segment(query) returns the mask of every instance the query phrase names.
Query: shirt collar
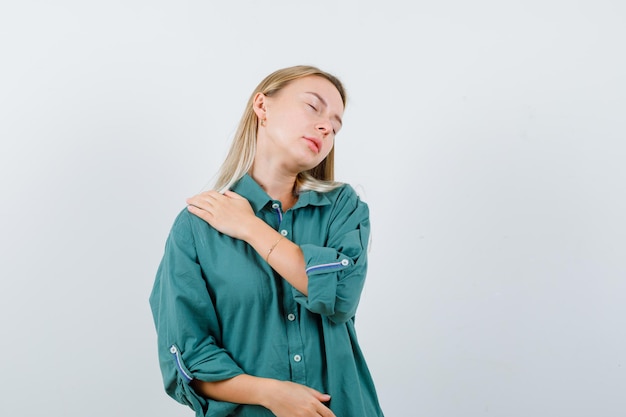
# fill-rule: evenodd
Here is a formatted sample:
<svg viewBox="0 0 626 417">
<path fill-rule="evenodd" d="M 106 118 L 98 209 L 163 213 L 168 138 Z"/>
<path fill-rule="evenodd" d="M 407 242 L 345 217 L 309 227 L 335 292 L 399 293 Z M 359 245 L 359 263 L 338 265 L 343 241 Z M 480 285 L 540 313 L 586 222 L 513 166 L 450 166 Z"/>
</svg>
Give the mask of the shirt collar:
<svg viewBox="0 0 626 417">
<path fill-rule="evenodd" d="M 231 190 L 247 199 L 255 212 L 259 212 L 261 210 L 269 203 L 274 201 L 249 174 L 245 174 L 232 188 Z M 331 204 L 331 202 L 324 193 L 313 191 L 305 191 L 299 195 L 298 200 L 292 209 L 300 208 L 309 205 L 321 206 Z"/>
<path fill-rule="evenodd" d="M 331 202 L 328 198 L 325 193 L 321 193 L 316 191 L 305 191 L 300 194 L 298 200 L 292 209 L 295 209 L 309 205 L 322 206 L 331 204 Z"/>
<path fill-rule="evenodd" d="M 271 197 L 267 194 L 253 178 L 246 173 L 231 189 L 231 190 L 247 199 L 255 212 L 258 212 L 264 208 L 268 203 L 272 201 Z"/>
</svg>

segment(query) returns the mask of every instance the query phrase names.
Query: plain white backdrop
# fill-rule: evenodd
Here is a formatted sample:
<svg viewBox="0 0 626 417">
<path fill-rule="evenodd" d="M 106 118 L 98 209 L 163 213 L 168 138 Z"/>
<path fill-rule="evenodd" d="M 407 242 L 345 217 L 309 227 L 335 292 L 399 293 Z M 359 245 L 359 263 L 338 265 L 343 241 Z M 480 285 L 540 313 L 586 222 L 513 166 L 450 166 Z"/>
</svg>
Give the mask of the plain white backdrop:
<svg viewBox="0 0 626 417">
<path fill-rule="evenodd" d="M 267 73 L 287 65 L 314 64 L 341 77 L 350 93 L 344 128 L 336 141 L 338 179 L 352 183 L 370 205 L 373 230 L 369 275 L 357 317 L 357 329 L 387 417 L 429 417 L 626 416 L 626 90 L 626 3 L 617 0 L 561 1 L 296 1 L 7 1 L 0 5 L 0 335 L 0 415 L 16 417 L 192 416 L 191 410 L 171 400 L 163 391 L 156 355 L 156 337 L 147 300 L 169 228 L 185 199 L 209 184 L 224 157 L 250 91 Z"/>
</svg>

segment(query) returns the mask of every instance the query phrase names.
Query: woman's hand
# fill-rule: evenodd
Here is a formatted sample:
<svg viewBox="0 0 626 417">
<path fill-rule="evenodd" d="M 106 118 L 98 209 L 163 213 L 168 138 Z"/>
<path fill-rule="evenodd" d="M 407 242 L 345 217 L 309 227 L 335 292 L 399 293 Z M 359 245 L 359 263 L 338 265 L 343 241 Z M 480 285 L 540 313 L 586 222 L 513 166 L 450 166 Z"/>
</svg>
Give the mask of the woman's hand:
<svg viewBox="0 0 626 417">
<path fill-rule="evenodd" d="M 329 401 L 331 397 L 327 394 L 323 394 L 313 389 L 303 385 L 287 381 L 272 380 L 268 395 L 262 405 L 267 408 L 278 417 L 336 417 L 334 413 L 322 403 Z"/>
<path fill-rule="evenodd" d="M 226 191 L 223 195 L 213 190 L 204 192 L 187 199 L 188 209 L 191 213 L 204 220 L 217 230 L 222 233 L 238 239 L 245 240 L 246 236 L 252 225 L 255 221 L 259 220 L 255 215 L 250 204 L 247 199 L 231 191 Z"/>
</svg>

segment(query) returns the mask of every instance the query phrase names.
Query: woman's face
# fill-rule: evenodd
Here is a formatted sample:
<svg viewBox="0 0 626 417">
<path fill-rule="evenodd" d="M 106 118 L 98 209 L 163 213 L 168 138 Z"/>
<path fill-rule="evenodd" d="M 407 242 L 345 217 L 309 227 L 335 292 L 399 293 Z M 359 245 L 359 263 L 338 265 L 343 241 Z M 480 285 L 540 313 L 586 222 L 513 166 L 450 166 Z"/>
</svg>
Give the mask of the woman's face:
<svg viewBox="0 0 626 417">
<path fill-rule="evenodd" d="M 257 148 L 267 150 L 266 154 L 274 158 L 282 158 L 280 162 L 299 172 L 314 168 L 329 154 L 334 144 L 334 138 L 342 126 L 341 118 L 344 110 L 343 102 L 340 93 L 330 81 L 318 76 L 307 76 L 293 81 L 277 93 L 270 97 L 259 93 L 255 98 L 255 112 L 264 125 L 259 125 Z"/>
</svg>

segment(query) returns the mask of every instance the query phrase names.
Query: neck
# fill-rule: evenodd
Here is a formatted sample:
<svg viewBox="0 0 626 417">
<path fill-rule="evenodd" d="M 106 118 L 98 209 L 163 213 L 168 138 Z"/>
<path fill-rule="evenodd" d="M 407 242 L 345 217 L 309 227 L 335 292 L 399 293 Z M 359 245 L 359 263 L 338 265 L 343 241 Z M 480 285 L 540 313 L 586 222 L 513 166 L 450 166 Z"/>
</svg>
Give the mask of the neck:
<svg viewBox="0 0 626 417">
<path fill-rule="evenodd" d="M 264 169 L 255 163 L 249 171 L 250 176 L 255 180 L 272 199 L 280 201 L 284 211 L 285 211 L 292 207 L 298 199 L 294 192 L 294 190 L 296 179 L 296 175 L 283 173 L 277 170 L 268 169 Z"/>
</svg>

